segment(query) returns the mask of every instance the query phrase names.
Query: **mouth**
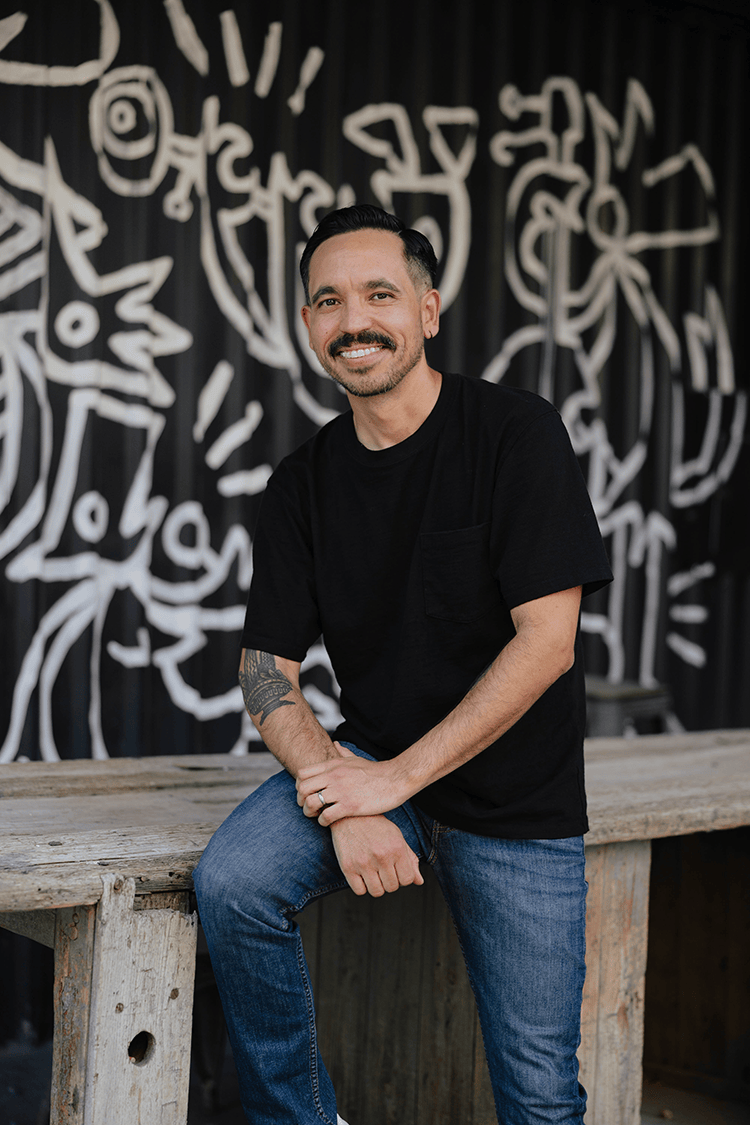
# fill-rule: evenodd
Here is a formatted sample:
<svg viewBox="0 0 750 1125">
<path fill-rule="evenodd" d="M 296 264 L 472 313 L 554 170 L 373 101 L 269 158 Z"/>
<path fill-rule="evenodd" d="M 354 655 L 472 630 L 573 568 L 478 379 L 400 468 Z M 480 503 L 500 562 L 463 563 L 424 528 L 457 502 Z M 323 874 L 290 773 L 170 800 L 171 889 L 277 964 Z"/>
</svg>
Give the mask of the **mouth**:
<svg viewBox="0 0 750 1125">
<path fill-rule="evenodd" d="M 337 355 L 347 359 L 356 359 L 375 354 L 383 349 L 383 345 L 379 345 L 353 350 L 341 350 L 337 352 Z"/>
<path fill-rule="evenodd" d="M 370 333 L 363 333 L 358 337 L 344 335 L 332 342 L 329 348 L 329 354 L 334 358 L 340 357 L 348 361 L 364 359 L 375 356 L 384 350 L 395 351 L 395 343 L 390 338 Z"/>
</svg>

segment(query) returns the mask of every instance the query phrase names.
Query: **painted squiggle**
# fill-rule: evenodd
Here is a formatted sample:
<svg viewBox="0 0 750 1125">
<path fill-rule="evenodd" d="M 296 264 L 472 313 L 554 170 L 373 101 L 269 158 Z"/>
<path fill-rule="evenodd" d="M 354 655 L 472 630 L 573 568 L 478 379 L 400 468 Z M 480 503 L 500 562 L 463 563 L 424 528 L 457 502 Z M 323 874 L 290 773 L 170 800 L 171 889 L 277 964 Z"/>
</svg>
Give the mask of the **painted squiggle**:
<svg viewBox="0 0 750 1125">
<path fill-rule="evenodd" d="M 193 662 L 240 631 L 252 568 L 250 536 L 239 521 L 217 533 L 214 508 L 261 495 L 271 471 L 263 435 L 279 399 L 307 423 L 323 424 L 337 413 L 296 311 L 304 300 L 291 264 L 325 209 L 368 197 L 390 209 L 405 195 L 420 198 L 419 226 L 437 247 L 444 310 L 462 293 L 476 230 L 478 138 L 495 107 L 429 104 L 412 113 L 395 99 L 340 110 L 342 161 L 367 170 L 358 182 L 331 182 L 316 166 L 298 167 L 292 148 L 257 153 L 249 113 L 239 117 L 235 92 L 267 109 L 276 102 L 294 127 L 305 120 L 329 62 L 318 42 L 307 42 L 292 68 L 285 65 L 285 25 L 271 19 L 258 40 L 246 36 L 240 7 L 208 12 L 184 0 L 167 0 L 158 6 L 166 46 L 194 82 L 195 118 L 186 117 L 162 70 L 121 50 L 122 30 L 110 0 L 87 0 L 98 27 L 98 52 L 77 62 L 14 62 L 1 56 L 8 43 L 23 48 L 27 21 L 21 12 L 0 21 L 0 79 L 6 96 L 23 87 L 75 91 L 99 182 L 78 183 L 65 159 L 70 139 L 53 129 L 33 158 L 0 143 L 0 554 L 10 591 L 29 583 L 44 596 L 16 674 L 8 730 L 1 732 L 0 762 L 17 757 L 36 708 L 42 757 L 64 755 L 55 728 L 55 694 L 75 647 L 87 641 L 86 715 L 92 756 L 107 757 L 106 674 L 158 675 L 166 700 L 199 723 L 237 716 L 236 754 L 258 736 L 244 712 L 232 666 L 221 689 L 202 687 Z M 661 644 L 692 669 L 706 664 L 704 584 L 716 571 L 708 560 L 671 574 L 678 538 L 675 513 L 703 504 L 732 479 L 747 428 L 747 399 L 738 384 L 720 288 L 708 282 L 693 307 L 668 315 L 655 284 L 654 257 L 669 250 L 699 251 L 719 238 L 712 170 L 695 144 L 658 158 L 639 177 L 644 194 L 683 181 L 705 218 L 685 229 L 645 229 L 623 184 L 639 146 L 653 138 L 656 114 L 646 89 L 631 79 L 618 114 L 568 76 L 552 76 L 529 95 L 508 84 L 498 94 L 503 127 L 490 141 L 490 158 L 509 173 L 502 252 L 508 293 L 524 316 L 483 370 L 485 379 L 502 380 L 523 351 L 537 356 L 537 389 L 559 405 L 584 469 L 616 574 L 603 611 L 583 613 L 583 629 L 600 639 L 612 682 L 620 681 L 634 662 L 642 684 L 655 684 Z M 133 253 L 107 272 L 100 265 L 117 232 L 118 206 L 140 200 L 166 228 L 195 237 L 195 271 L 226 335 L 217 349 L 207 346 L 199 309 L 181 313 L 171 252 Z M 636 424 L 626 440 L 604 409 L 602 391 L 624 332 L 636 341 Z M 157 471 L 170 431 L 179 425 L 177 456 L 216 491 L 208 500 L 167 494 Z M 325 648 L 318 643 L 305 660 L 306 696 L 325 726 L 338 722 L 337 692 Z M 671 385 L 671 424 L 664 494 L 650 494 L 647 480 L 662 396 L 657 393 L 665 369 Z M 91 473 L 92 450 L 123 449 L 121 480 Z M 177 356 L 199 368 L 199 389 L 189 405 L 174 371 Z M 221 351 L 233 333 L 262 379 L 246 390 L 237 351 Z M 634 581 L 640 589 L 637 653 L 627 639 Z M 704 405 L 700 436 L 688 421 L 688 395 Z M 575 372 L 575 385 L 560 389 L 563 366 Z M 129 607 L 127 630 L 116 615 L 124 599 Z"/>
<path fill-rule="evenodd" d="M 639 133 L 652 134 L 656 115 L 644 87 L 634 79 L 628 83 L 620 122 L 590 93 L 584 95 L 572 78 L 548 78 L 538 94 L 525 96 L 513 85 L 502 88 L 498 102 L 504 116 L 527 127 L 502 130 L 491 139 L 491 154 L 498 164 L 516 169 L 506 204 L 505 267 L 507 280 L 516 300 L 535 320 L 510 335 L 483 374 L 490 381 L 502 380 L 515 356 L 531 346 L 539 349 L 538 392 L 558 404 L 578 454 L 588 462 L 588 485 L 604 536 L 609 540 L 615 578 L 606 615 L 583 612 L 583 629 L 602 638 L 608 652 L 610 681 L 619 683 L 625 676 L 626 585 L 629 573 L 640 572 L 645 583 L 637 677 L 644 686 L 653 686 L 662 580 L 677 538 L 667 507 L 650 511 L 624 497 L 646 467 L 656 410 L 655 380 L 659 356 L 666 356 L 673 387 L 672 464 L 668 504 L 679 509 L 706 501 L 730 476 L 739 456 L 746 424 L 748 396 L 735 386 L 732 353 L 720 298 L 714 286 L 705 288 L 705 310 L 684 313 L 684 340 L 658 299 L 646 259 L 649 252 L 705 246 L 719 238 L 713 175 L 694 144 L 644 170 L 640 180 L 647 191 L 674 178 L 689 176 L 707 217 L 704 223 L 688 229 L 647 230 L 634 228 L 626 198 L 615 174 L 628 170 Z M 632 444 L 619 454 L 602 410 L 602 383 L 622 331 L 622 309 L 636 324 L 639 339 L 638 374 L 638 429 Z M 685 453 L 684 395 L 687 388 L 705 395 L 708 407 L 703 437 L 697 457 Z M 562 397 L 555 386 L 562 350 L 572 357 L 581 387 Z M 667 643 L 674 653 L 696 667 L 706 660 L 702 648 L 671 631 Z M 583 256 L 592 263 L 581 284 L 574 284 L 572 263 Z M 594 142 L 593 168 L 581 164 L 584 142 Z M 716 386 L 709 387 L 709 351 L 715 352 Z M 707 617 L 693 612 L 689 623 L 702 623 Z"/>
</svg>

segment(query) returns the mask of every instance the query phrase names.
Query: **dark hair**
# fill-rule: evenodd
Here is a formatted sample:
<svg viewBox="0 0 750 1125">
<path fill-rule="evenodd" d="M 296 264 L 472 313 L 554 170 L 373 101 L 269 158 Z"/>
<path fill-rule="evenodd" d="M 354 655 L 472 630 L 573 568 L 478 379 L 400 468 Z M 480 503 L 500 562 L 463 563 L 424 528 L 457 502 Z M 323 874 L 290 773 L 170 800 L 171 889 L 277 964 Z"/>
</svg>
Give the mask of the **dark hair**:
<svg viewBox="0 0 750 1125">
<path fill-rule="evenodd" d="M 367 229 L 382 230 L 397 234 L 402 240 L 407 267 L 416 285 L 419 281 L 434 289 L 437 275 L 437 261 L 433 248 L 428 240 L 421 232 L 409 228 L 397 217 L 376 206 L 368 204 L 358 204 L 330 212 L 319 223 L 305 246 L 300 262 L 300 271 L 307 303 L 310 299 L 309 286 L 310 261 L 314 252 L 323 242 L 336 235 Z"/>
</svg>

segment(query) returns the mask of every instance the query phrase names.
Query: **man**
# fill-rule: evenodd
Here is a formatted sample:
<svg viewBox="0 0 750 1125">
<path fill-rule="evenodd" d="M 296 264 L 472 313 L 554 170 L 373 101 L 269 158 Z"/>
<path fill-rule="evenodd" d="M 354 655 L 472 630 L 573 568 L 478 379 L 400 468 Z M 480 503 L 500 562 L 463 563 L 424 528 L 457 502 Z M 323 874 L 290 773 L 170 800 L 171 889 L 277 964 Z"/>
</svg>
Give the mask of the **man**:
<svg viewBox="0 0 750 1125">
<path fill-rule="evenodd" d="M 285 768 L 234 811 L 211 842 L 195 874 L 199 906 L 229 1026 L 247 1116 L 252 1125 L 336 1123 L 335 1095 L 317 1049 L 311 993 L 294 914 L 313 899 L 345 887 L 376 896 L 422 880 L 419 860 L 432 864 L 453 915 L 477 1000 L 497 1110 L 502 1125 L 582 1121 L 585 1103 L 576 1065 L 584 968 L 585 885 L 582 834 L 587 830 L 582 755 L 585 707 L 578 627 L 580 598 L 612 579 L 585 486 L 558 413 L 533 394 L 439 372 L 427 365 L 423 342 L 438 332 L 440 305 L 434 252 L 425 238 L 375 207 L 355 206 L 324 217 L 300 261 L 307 303 L 302 311 L 311 347 L 327 372 L 345 389 L 351 408 L 281 463 L 266 489 L 257 529 L 240 673 L 246 707 L 269 748 Z M 343 723 L 334 740 L 322 729 L 299 689 L 299 663 L 322 632 L 340 686 Z"/>
</svg>

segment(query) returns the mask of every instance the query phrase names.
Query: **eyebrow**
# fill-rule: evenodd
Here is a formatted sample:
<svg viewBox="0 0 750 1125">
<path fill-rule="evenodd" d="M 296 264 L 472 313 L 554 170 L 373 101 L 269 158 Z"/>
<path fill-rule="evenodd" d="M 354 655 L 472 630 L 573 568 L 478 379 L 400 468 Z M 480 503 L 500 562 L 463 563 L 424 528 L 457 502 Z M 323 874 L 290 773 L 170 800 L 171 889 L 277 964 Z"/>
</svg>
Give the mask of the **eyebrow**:
<svg viewBox="0 0 750 1125">
<path fill-rule="evenodd" d="M 400 292 L 400 288 L 394 283 L 384 278 L 374 279 L 365 283 L 365 288 L 369 291 L 387 290 L 394 293 Z M 315 304 L 322 296 L 334 295 L 337 291 L 334 286 L 326 285 L 318 288 L 311 297 L 311 304 Z"/>
</svg>

